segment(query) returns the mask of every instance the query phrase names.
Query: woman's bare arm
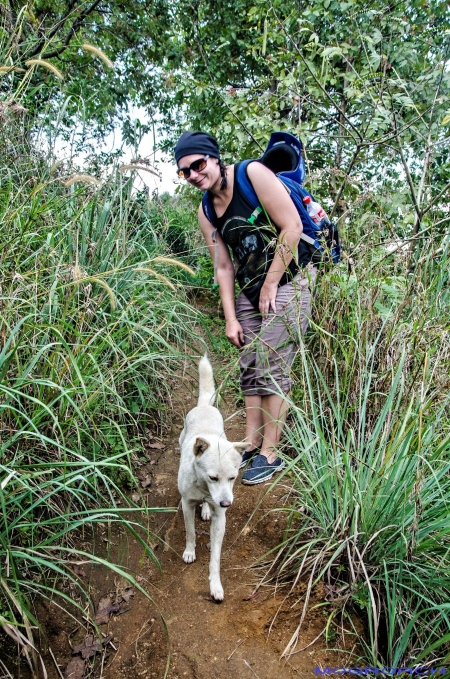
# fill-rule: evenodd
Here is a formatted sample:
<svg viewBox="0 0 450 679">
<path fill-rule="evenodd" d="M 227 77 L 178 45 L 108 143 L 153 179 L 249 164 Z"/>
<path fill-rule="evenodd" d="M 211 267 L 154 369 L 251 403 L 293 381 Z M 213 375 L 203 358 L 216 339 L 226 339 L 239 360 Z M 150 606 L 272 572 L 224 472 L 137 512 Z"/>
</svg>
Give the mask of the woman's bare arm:
<svg viewBox="0 0 450 679">
<path fill-rule="evenodd" d="M 226 321 L 226 335 L 230 342 L 239 348 L 244 344 L 244 336 L 242 327 L 236 317 L 235 304 L 235 274 L 234 267 L 227 248 L 224 242 L 218 233 L 216 234 L 218 253 L 216 262 L 216 244 L 213 239 L 214 228 L 205 215 L 200 204 L 198 214 L 199 224 L 212 258 L 217 265 L 216 275 L 219 286 L 219 291 Z"/>
</svg>

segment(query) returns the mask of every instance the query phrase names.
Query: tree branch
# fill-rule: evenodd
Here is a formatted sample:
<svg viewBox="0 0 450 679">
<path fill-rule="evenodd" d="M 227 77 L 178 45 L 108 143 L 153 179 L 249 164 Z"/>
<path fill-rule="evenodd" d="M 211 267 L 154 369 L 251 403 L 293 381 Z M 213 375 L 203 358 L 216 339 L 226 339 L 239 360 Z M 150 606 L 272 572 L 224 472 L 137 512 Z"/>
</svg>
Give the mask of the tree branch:
<svg viewBox="0 0 450 679">
<path fill-rule="evenodd" d="M 30 58 L 39 54 L 43 58 L 48 59 L 60 55 L 68 46 L 70 42 L 87 17 L 94 12 L 102 0 L 96 0 L 79 15 L 70 28 L 65 38 L 59 47 L 49 52 L 45 51 L 45 45 L 67 21 L 72 12 L 72 8 L 76 5 L 76 0 L 71 0 L 69 11 L 66 15 L 52 30 L 46 38 L 41 40 L 28 56 Z"/>
<path fill-rule="evenodd" d="M 202 58 L 206 67 L 211 83 L 221 98 L 223 102 L 230 112 L 236 119 L 241 126 L 254 142 L 260 149 L 261 151 L 263 150 L 261 146 L 254 136 L 245 124 L 231 108 L 226 101 L 219 89 L 215 84 L 212 74 L 209 68 L 208 61 L 206 57 L 200 37 L 200 33 L 199 29 L 198 22 L 195 22 L 195 27 L 197 31 L 198 46 L 199 46 L 201 52 Z"/>
<path fill-rule="evenodd" d="M 450 190 L 450 181 L 430 202 L 426 208 L 422 211 L 422 217 L 427 213 L 446 192 Z"/>
<path fill-rule="evenodd" d="M 430 115 L 429 128 L 426 146 L 426 152 L 421 179 L 419 187 L 417 199 L 420 206 L 422 200 L 422 196 L 424 189 L 426 176 L 431 159 L 431 141 L 433 117 L 438 95 L 439 95 L 443 77 L 444 69 L 442 67 L 438 86 L 436 90 L 434 99 Z M 417 233 L 420 225 L 419 223 L 415 223 L 413 232 Z M 421 216 L 423 217 L 424 212 L 423 210 Z M 441 193 L 436 199 L 436 200 L 440 197 Z M 447 58 L 447 52 L 445 56 Z M 445 64 L 446 59 L 444 59 Z"/>
<path fill-rule="evenodd" d="M 398 131 L 397 122 L 394 105 L 391 96 L 391 103 L 394 129 L 394 133 L 397 143 L 400 155 L 407 179 L 413 204 L 415 209 L 416 217 L 417 215 L 419 226 L 422 217 L 421 213 L 420 208 L 417 201 L 415 189 L 409 169 L 408 165 L 407 165 Z"/>
<path fill-rule="evenodd" d="M 335 212 L 337 208 L 338 204 L 347 182 L 348 178 L 353 167 L 362 148 L 363 144 L 357 144 L 343 181 L 337 193 L 334 204 L 332 210 L 330 214 L 330 219 L 332 219 Z"/>
<path fill-rule="evenodd" d="M 67 14 L 59 20 L 48 33 L 47 32 L 44 39 L 43 37 L 35 47 L 29 56 L 33 57 L 40 53 L 44 46 L 46 42 L 49 43 L 59 30 L 61 30 L 76 7 L 76 0 L 72 0 L 69 2 Z"/>
<path fill-rule="evenodd" d="M 278 17 L 271 2 L 271 8 L 275 17 L 283 32 L 288 39 L 293 45 L 295 50 L 317 85 L 326 97 L 327 97 L 338 112 L 357 136 L 360 141 L 362 141 L 362 137 L 356 126 L 351 121 L 345 114 L 317 77 L 310 67 L 299 48 L 285 28 L 284 24 Z"/>
</svg>

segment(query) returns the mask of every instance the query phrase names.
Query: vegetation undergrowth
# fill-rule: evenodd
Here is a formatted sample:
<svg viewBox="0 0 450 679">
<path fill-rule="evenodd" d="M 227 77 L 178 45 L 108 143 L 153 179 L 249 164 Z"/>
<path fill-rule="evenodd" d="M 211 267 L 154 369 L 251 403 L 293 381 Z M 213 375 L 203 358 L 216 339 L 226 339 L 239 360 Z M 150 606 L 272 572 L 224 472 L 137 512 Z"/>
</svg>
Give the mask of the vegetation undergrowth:
<svg viewBox="0 0 450 679">
<path fill-rule="evenodd" d="M 350 271 L 342 264 L 322 275 L 316 292 L 314 320 L 297 362 L 297 380 L 291 396 L 291 415 L 285 438 L 293 456 L 287 470 L 293 483 L 293 499 L 287 531 L 265 577 L 291 583 L 291 592 L 301 577 L 308 577 L 307 594 L 296 602 L 301 610 L 298 628 L 283 653 L 288 657 L 295 649 L 313 585 L 324 581 L 329 603 L 326 631 L 332 623 L 352 629 L 352 611 L 366 619 L 366 635 L 357 640 L 371 666 L 411 667 L 446 665 L 450 646 L 450 527 L 448 516 L 450 502 L 449 335 L 450 316 L 449 267 L 449 237 L 445 233 L 440 236 L 439 257 L 429 250 L 409 273 L 406 247 L 393 258 L 382 258 L 371 249 L 361 252 Z"/>
<path fill-rule="evenodd" d="M 272 130 L 284 129 L 303 138 L 309 186 L 339 225 L 344 245 L 343 263 L 319 277 L 313 323 L 298 363 L 286 437 L 294 454 L 288 468 L 294 487 L 289 526 L 266 576 L 293 585 L 306 575 L 309 585 L 299 618 L 303 619 L 312 585 L 323 579 L 327 586 L 328 633 L 334 621 L 350 624 L 352 609 L 365 615 L 368 634 L 359 637 L 366 657 L 375 667 L 446 664 L 449 651 L 449 543 L 448 524 L 449 404 L 449 92 L 449 2 L 348 2 L 313 0 L 304 7 L 288 0 L 268 3 L 158 3 L 158 13 L 132 2 L 73 3 L 63 0 L 49 10 L 48 3 L 32 0 L 21 8 L 5 4 L 0 30 L 2 154 L 0 205 L 2 219 L 0 360 L 1 494 L 2 624 L 25 647 L 34 622 L 29 603 L 31 589 L 54 596 L 47 574 L 70 574 L 74 530 L 103 516 L 120 521 L 125 481 L 134 484 L 129 464 L 147 413 L 161 408 L 164 386 L 179 343 L 185 342 L 193 312 L 184 299 L 185 272 L 174 273 L 169 254 L 197 267 L 195 285 L 210 287 L 211 265 L 204 251 L 191 253 L 196 221 L 187 194 L 149 206 L 145 196 L 137 196 L 125 176 L 114 171 L 105 182 L 100 160 L 92 177 L 77 177 L 39 156 L 31 142 L 34 120 L 12 125 L 11 118 L 25 115 L 23 104 L 47 119 L 53 135 L 79 118 L 79 105 L 85 92 L 83 135 L 90 123 L 101 138 L 131 101 L 162 113 L 167 149 L 186 127 L 216 133 L 226 161 L 259 156 Z M 226 340 L 213 339 L 218 354 L 233 362 Z M 122 119 L 122 134 L 132 137 L 130 121 Z M 292 653 L 298 638 L 298 629 L 284 653 Z M 214 339 L 217 322 L 206 321 Z M 100 50 L 85 42 L 98 39 Z"/>
<path fill-rule="evenodd" d="M 0 216 L 2 240 L 0 255 L 0 494 L 1 510 L 0 533 L 0 625 L 22 648 L 34 670 L 38 661 L 32 631 L 39 622 L 33 615 L 33 595 L 74 602 L 56 583 L 67 578 L 82 589 L 73 567 L 79 562 L 108 565 L 129 579 L 130 575 L 92 553 L 80 552 L 76 537 L 97 522 L 118 523 L 138 539 L 144 552 L 157 564 L 145 522 L 145 513 L 169 509 L 146 508 L 128 499 L 129 490 L 137 485 L 132 469 L 132 456 L 140 450 L 147 426 L 157 417 L 164 419 L 166 384 L 191 337 L 195 311 L 188 304 L 179 272 L 191 272 L 182 260 L 174 260 L 145 209 L 145 201 L 133 189 L 133 181 L 118 171 L 101 180 L 53 166 L 27 137 L 27 125 L 15 117 L 25 112 L 9 111 L 0 136 L 0 150 L 5 161 L 0 170 Z"/>
<path fill-rule="evenodd" d="M 290 586 L 293 597 L 298 580 L 308 578 L 307 594 L 292 605 L 299 608 L 299 627 L 284 651 L 285 657 L 295 651 L 313 585 L 325 583 L 328 622 L 324 627 L 325 637 L 335 621 L 337 643 L 339 626 L 351 627 L 351 611 L 366 619 L 366 635 L 355 632 L 358 650 L 373 667 L 413 668 L 448 665 L 450 647 L 449 613 L 450 531 L 448 526 L 450 441 L 449 394 L 450 325 L 449 192 L 449 7 L 436 2 L 431 16 L 423 3 L 373 4 L 368 8 L 319 0 L 300 10 L 292 4 L 271 3 L 270 9 L 253 7 L 249 15 L 260 20 L 261 62 L 271 71 L 268 80 L 257 79 L 255 87 L 233 87 L 225 101 L 223 122 L 216 127 L 227 134 L 242 126 L 235 136 L 251 156 L 257 140 L 263 148 L 271 129 L 285 129 L 303 138 L 308 171 L 306 183 L 339 226 L 344 250 L 341 263 L 321 273 L 315 292 L 313 320 L 298 360 L 286 437 L 289 449 L 288 472 L 293 484 L 289 526 L 278 549 L 271 556 L 265 577 Z"/>
</svg>

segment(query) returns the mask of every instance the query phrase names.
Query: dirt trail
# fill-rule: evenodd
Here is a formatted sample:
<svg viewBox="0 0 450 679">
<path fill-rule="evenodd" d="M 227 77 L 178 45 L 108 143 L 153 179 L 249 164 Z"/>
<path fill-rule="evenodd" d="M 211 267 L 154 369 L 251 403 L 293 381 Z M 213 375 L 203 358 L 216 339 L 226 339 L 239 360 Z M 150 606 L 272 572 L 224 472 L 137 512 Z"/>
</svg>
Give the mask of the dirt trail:
<svg viewBox="0 0 450 679">
<path fill-rule="evenodd" d="M 289 663 L 279 657 L 296 628 L 301 610 L 301 602 L 291 608 L 295 599 L 285 600 L 284 593 L 263 586 L 255 597 L 251 596 L 262 572 L 252 567 L 256 559 L 278 544 L 282 533 L 283 513 L 269 510 L 282 506 L 288 490 L 288 479 L 279 484 L 267 494 L 270 483 L 253 487 L 243 486 L 238 478 L 235 485 L 235 501 L 227 514 L 227 528 L 222 551 L 222 581 L 225 591 L 225 602 L 216 605 L 209 597 L 208 569 L 209 557 L 209 525 L 197 517 L 197 562 L 187 565 L 180 559 L 184 548 L 184 529 L 181 508 L 175 513 L 152 513 L 149 524 L 154 533 L 168 542 L 170 549 L 164 549 L 162 543 L 157 546 L 156 553 L 162 568 L 162 574 L 146 556 L 139 542 L 121 534 L 108 538 L 112 559 L 131 572 L 152 597 L 154 604 L 138 592 L 101 628 L 104 634 L 114 634 L 108 654 L 97 658 L 91 676 L 108 679 L 163 678 L 170 649 L 169 679 L 223 679 L 228 676 L 245 679 L 283 679 L 295 676 L 312 678 L 316 666 L 339 665 L 338 654 L 327 651 L 322 635 L 327 619 L 322 606 L 310 612 L 302 628 L 297 648 L 309 647 L 290 657 Z M 148 507 L 178 507 L 179 499 L 176 482 L 179 458 L 178 438 L 185 413 L 196 404 L 197 385 L 185 377 L 182 388 L 174 392 L 171 431 L 165 438 L 149 438 L 146 459 L 138 471 L 138 477 L 151 483 L 143 492 Z M 71 657 L 71 647 L 83 640 L 88 630 L 73 631 L 74 623 L 53 607 L 48 607 L 46 632 L 49 645 L 63 673 Z M 114 574 L 94 566 L 86 575 L 94 601 L 125 586 Z M 241 440 L 244 431 L 242 415 L 238 414 L 225 425 L 229 440 Z M 46 653 L 49 679 L 60 679 L 51 657 Z M 324 601 L 320 588 L 315 594 L 317 604 Z M 259 503 L 259 508 L 248 525 L 249 516 Z M 299 596 L 306 588 L 302 582 L 297 589 Z M 225 417 L 231 414 L 230 409 L 222 409 Z"/>
<path fill-rule="evenodd" d="M 227 514 L 227 528 L 222 551 L 222 581 L 225 591 L 225 601 L 221 604 L 213 603 L 209 596 L 208 568 L 209 560 L 209 524 L 202 522 L 198 512 L 196 520 L 197 538 L 197 561 L 187 566 L 181 559 L 185 537 L 181 508 L 176 515 L 158 515 L 159 533 L 170 545 L 170 550 L 156 549 L 164 573 L 160 579 L 154 567 L 139 566 L 143 551 L 132 544 L 129 552 L 130 566 L 134 572 L 144 574 L 151 584 L 149 590 L 164 617 L 170 639 L 171 661 L 168 678 L 221 679 L 227 676 L 249 679 L 282 679 L 293 676 L 313 676 L 315 666 L 337 661 L 336 656 L 323 651 L 323 643 L 317 642 L 302 653 L 292 656 L 289 663 L 280 660 L 280 655 L 296 628 L 300 607 L 293 612 L 281 594 L 275 594 L 273 588 L 261 588 L 255 598 L 250 598 L 258 581 L 258 573 L 251 567 L 257 557 L 262 555 L 280 542 L 282 513 L 267 513 L 270 509 L 282 506 L 287 487 L 280 484 L 267 495 L 269 483 L 251 487 L 243 486 L 238 479 L 235 486 L 235 502 Z M 136 597 L 131 609 L 114 623 L 114 633 L 121 642 L 120 649 L 104 676 L 112 679 L 130 677 L 162 677 L 162 655 L 155 647 L 155 641 L 162 638 L 153 628 L 157 625 L 156 616 L 149 614 L 149 607 L 142 597 Z M 150 506 L 177 506 L 179 502 L 176 480 L 179 458 L 178 437 L 182 427 L 184 414 L 196 403 L 195 384 L 192 388 L 177 396 L 181 402 L 174 413 L 171 436 L 163 441 L 164 449 L 157 454 L 150 448 L 151 463 L 141 468 L 142 479 L 149 473 L 152 479 L 147 501 Z M 323 631 L 326 620 L 322 612 L 316 611 L 309 618 L 302 631 L 298 648 L 306 646 Z M 239 415 L 227 423 L 226 429 L 229 440 L 242 439 L 244 419 Z M 262 498 L 260 508 L 248 526 L 248 518 Z M 269 627 L 281 606 L 269 635 Z M 135 642 L 141 632 L 140 642 Z"/>
</svg>

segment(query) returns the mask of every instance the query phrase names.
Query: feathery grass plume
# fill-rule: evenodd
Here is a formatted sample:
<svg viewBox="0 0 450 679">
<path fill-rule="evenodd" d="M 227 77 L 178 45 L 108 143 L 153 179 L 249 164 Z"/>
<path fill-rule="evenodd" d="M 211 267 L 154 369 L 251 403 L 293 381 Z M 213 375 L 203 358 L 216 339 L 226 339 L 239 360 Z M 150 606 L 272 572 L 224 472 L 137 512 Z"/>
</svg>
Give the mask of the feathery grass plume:
<svg viewBox="0 0 450 679">
<path fill-rule="evenodd" d="M 58 181 L 56 180 L 58 179 L 54 178 L 49 180 L 44 181 L 38 185 L 34 188 L 32 190 L 30 194 L 30 198 L 35 196 L 46 188 L 47 188 L 50 183 L 53 182 Z"/>
<path fill-rule="evenodd" d="M 101 181 L 89 175 L 80 174 L 82 175 L 75 175 L 65 182 L 64 181 L 64 186 L 69 187 L 73 184 L 77 182 L 86 182 L 98 185 L 102 184 L 101 183 Z"/>
<path fill-rule="evenodd" d="M 0 103 L 0 119 L 3 123 L 7 118 L 7 113 L 12 115 L 16 117 L 19 117 L 27 112 L 26 108 L 14 101 L 5 101 Z"/>
<path fill-rule="evenodd" d="M 56 172 L 64 163 L 65 162 L 61 159 L 57 161 L 50 167 L 49 172 L 49 174 L 52 174 Z"/>
<path fill-rule="evenodd" d="M 96 283 L 105 289 L 109 297 L 112 309 L 115 310 L 117 306 L 115 297 L 111 289 L 107 283 L 101 279 L 94 277 L 90 277 L 79 282 L 94 282 Z"/>
<path fill-rule="evenodd" d="M 101 279 L 93 276 L 82 277 L 80 268 L 78 265 L 74 265 L 73 272 L 74 280 L 68 283 L 84 284 L 93 282 L 99 285 L 105 289 L 109 297 L 112 309 L 115 310 L 117 306 L 116 300 L 113 291 L 107 283 Z"/>
<path fill-rule="evenodd" d="M 119 167 L 118 169 L 121 173 L 127 170 L 143 170 L 148 172 L 160 178 L 160 174 L 154 170 L 146 166 L 135 164 L 127 164 Z"/>
<path fill-rule="evenodd" d="M 192 275 L 195 275 L 195 271 L 185 263 L 181 261 L 173 259 L 169 257 L 162 256 L 158 256 L 150 261 L 155 262 L 167 263 L 179 267 L 183 269 Z"/>
<path fill-rule="evenodd" d="M 62 80 L 64 77 L 62 73 L 54 65 L 49 62 L 45 60 L 39 59 L 31 59 L 24 62 L 28 66 L 41 66 L 52 72 L 55 76 Z"/>
<path fill-rule="evenodd" d="M 175 287 L 166 277 L 150 268 L 139 267 L 135 269 L 132 271 L 137 272 L 148 273 L 154 276 L 162 281 L 168 286 L 175 291 Z"/>
<path fill-rule="evenodd" d="M 8 104 L 8 108 L 11 113 L 16 116 L 21 116 L 27 113 L 28 109 L 27 109 L 20 104 L 14 101 Z"/>
<path fill-rule="evenodd" d="M 268 31 L 268 25 L 267 16 L 264 21 L 264 22 L 263 42 L 261 52 L 262 56 L 265 56 L 266 52 L 267 43 Z"/>
<path fill-rule="evenodd" d="M 8 66 L 4 65 L 6 66 L 0 66 L 0 74 L 6 74 L 10 72 L 26 72 L 26 70 L 12 65 Z"/>
<path fill-rule="evenodd" d="M 114 69 L 114 65 L 112 61 L 98 48 L 94 46 L 87 43 L 85 43 L 81 46 L 84 50 L 92 53 L 99 57 L 109 68 Z"/>
</svg>

